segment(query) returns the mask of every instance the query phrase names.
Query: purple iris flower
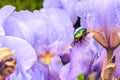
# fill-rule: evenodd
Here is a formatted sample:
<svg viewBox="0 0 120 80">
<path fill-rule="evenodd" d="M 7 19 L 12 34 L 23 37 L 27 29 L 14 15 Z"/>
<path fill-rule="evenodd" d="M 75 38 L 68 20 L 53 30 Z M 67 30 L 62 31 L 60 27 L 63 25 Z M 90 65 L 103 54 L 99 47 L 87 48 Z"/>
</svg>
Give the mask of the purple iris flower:
<svg viewBox="0 0 120 80">
<path fill-rule="evenodd" d="M 76 12 L 79 17 L 81 17 L 81 27 L 84 27 L 93 31 L 93 34 L 89 34 L 94 37 L 95 40 L 91 40 L 92 38 L 92 37 L 89 39 L 86 38 L 87 36 L 85 38 L 86 41 L 82 41 L 84 42 L 82 44 L 78 43 L 74 46 L 71 52 L 71 60 L 69 64 L 65 65 L 62 69 L 60 74 L 60 78 L 63 80 L 77 80 L 77 78 L 80 74 L 84 73 L 86 77 L 87 76 L 91 73 L 94 72 L 98 72 L 97 80 L 101 75 L 103 63 L 106 57 L 106 53 L 109 60 L 109 58 L 108 56 L 112 54 L 110 53 L 109 52 L 110 49 L 110 52 L 114 51 L 114 53 L 116 61 L 116 72 L 115 77 L 119 77 L 119 52 L 118 54 L 119 48 L 119 27 L 119 15 L 120 5 L 120 1 L 116 0 L 110 0 L 109 2 L 104 0 L 82 0 L 78 2 L 76 8 Z"/>
<path fill-rule="evenodd" d="M 49 75 L 46 80 L 50 80 L 48 79 L 55 80 L 60 80 L 59 75 L 60 70 L 62 67 L 63 66 L 62 63 L 60 56 L 62 56 L 67 53 L 68 54 L 70 54 L 69 46 L 73 40 L 73 28 L 72 23 L 69 17 L 66 12 L 60 9 L 54 8 L 50 8 L 48 9 L 42 9 L 39 11 L 37 11 L 37 10 L 32 13 L 33 12 L 26 11 L 14 12 L 8 19 L 5 23 L 3 29 L 4 27 L 5 33 L 5 35 L 12 36 L 14 36 L 19 37 L 25 40 L 30 43 L 35 50 L 37 55 L 37 62 L 40 63 L 35 66 L 39 67 L 37 68 L 41 70 L 41 68 L 37 65 L 43 65 L 41 66 L 46 67 L 49 74 L 47 75 Z M 34 68 L 35 72 L 36 71 L 38 70 Z M 43 73 L 45 72 L 44 70 Z M 34 72 L 33 75 L 34 77 Z"/>
<path fill-rule="evenodd" d="M 46 26 L 42 29 L 44 30 L 45 30 L 44 35 L 43 33 L 44 37 L 43 35 L 44 40 L 40 40 L 41 36 L 39 35 L 41 35 L 37 30 L 37 35 L 38 37 L 36 38 L 38 42 L 37 43 L 35 46 L 35 47 L 37 50 L 37 54 L 40 55 L 40 58 L 44 57 L 46 53 L 46 55 L 54 56 L 52 57 L 51 58 L 51 62 L 49 64 L 49 68 L 51 71 L 49 72 L 52 72 L 51 75 L 55 74 L 56 74 L 56 78 L 55 75 L 53 76 L 55 77 L 49 79 L 56 80 L 61 80 L 57 77 L 59 77 L 59 74 L 58 74 L 62 66 L 61 61 L 59 56 L 65 55 L 63 54 L 65 53 L 69 53 L 69 49 L 68 47 L 71 43 L 73 39 L 73 29 L 72 24 L 67 14 L 63 11 L 59 9 L 55 8 L 48 8 L 50 9 L 45 10 L 47 9 L 43 9 L 40 11 L 34 11 L 34 14 L 38 17 L 36 18 L 41 18 L 45 20 L 46 20 L 45 25 Z M 39 59 L 42 64 L 41 60 L 43 59 L 40 59 Z M 42 28 L 43 26 L 42 25 L 41 30 Z M 45 27 L 47 29 L 44 29 Z M 54 68 L 53 66 L 54 64 Z"/>
<path fill-rule="evenodd" d="M 5 34 L 3 29 L 3 25 L 4 23 L 7 19 L 13 12 L 15 9 L 15 7 L 8 5 L 0 9 L 0 36 L 3 36 Z"/>
<path fill-rule="evenodd" d="M 72 23 L 74 24 L 76 22 L 77 18 L 75 11 L 75 7 L 77 2 L 79 1 L 77 0 L 54 0 L 56 1 L 52 0 L 44 0 L 43 5 L 44 8 L 47 9 L 53 7 L 61 9 L 66 11 L 71 19 Z"/>
<path fill-rule="evenodd" d="M 120 40 L 119 41 L 120 23 L 119 17 L 120 15 L 120 1 L 118 0 L 109 0 L 109 2 L 104 0 L 82 0 L 78 2 L 76 8 L 76 12 L 79 17 L 81 17 L 81 25 L 82 27 L 86 27 L 88 29 L 93 30 L 93 31 L 95 34 L 93 36 L 96 41 L 103 46 L 106 51 L 104 54 L 107 54 L 107 58 L 109 61 L 114 54 L 115 56 L 115 61 L 116 59 L 115 64 L 116 66 L 115 77 L 119 77 L 120 73 L 119 72 L 119 56 L 118 52 L 115 52 L 119 50 L 119 46 Z M 103 51 L 103 50 L 104 49 L 100 50 Z"/>
<path fill-rule="evenodd" d="M 43 77 L 45 77 L 43 71 L 44 71 L 47 69 L 41 65 L 36 65 L 37 64 L 36 59 L 37 61 L 37 55 L 36 57 L 35 51 L 30 44 L 26 41 L 22 39 L 16 37 L 10 36 L 2 36 L 4 37 L 0 37 L 0 42 L 1 46 L 0 47 L 3 48 L 5 47 L 10 49 L 12 52 L 16 60 L 17 65 L 15 71 L 5 79 L 8 80 L 40 80 L 38 79 L 43 80 L 47 80 Z M 39 66 L 39 68 L 37 67 Z"/>
</svg>

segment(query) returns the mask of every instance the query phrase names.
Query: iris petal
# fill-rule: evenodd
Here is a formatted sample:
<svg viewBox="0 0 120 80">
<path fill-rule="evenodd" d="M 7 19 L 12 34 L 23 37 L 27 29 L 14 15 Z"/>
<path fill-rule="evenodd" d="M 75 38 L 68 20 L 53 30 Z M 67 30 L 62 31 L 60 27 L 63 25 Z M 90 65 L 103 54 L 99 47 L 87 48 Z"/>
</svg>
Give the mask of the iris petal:
<svg viewBox="0 0 120 80">
<path fill-rule="evenodd" d="M 94 30 L 100 28 L 102 28 L 104 30 L 110 30 L 118 26 L 115 26 L 118 24 L 118 20 L 117 15 L 120 16 L 118 15 L 119 11 L 119 5 L 118 1 L 114 0 L 111 0 L 108 2 L 104 0 L 81 0 L 83 1 L 79 1 L 78 5 L 77 3 L 76 11 L 77 15 L 81 17 L 82 19 L 81 23 L 83 24 L 80 24 L 84 27 L 89 27 L 87 28 L 92 29 Z M 104 5 L 101 5 L 102 4 Z"/>
<path fill-rule="evenodd" d="M 15 9 L 15 7 L 8 5 L 0 9 L 0 36 L 6 35 L 5 34 L 5 33 L 3 29 L 3 25 L 4 23 L 7 19 L 13 12 Z"/>
<path fill-rule="evenodd" d="M 77 0 L 57 0 L 53 2 L 55 3 L 50 3 L 53 1 L 51 0 L 45 0 L 43 4 L 44 8 L 48 8 L 46 9 L 50 8 L 54 8 L 52 7 L 62 9 L 67 12 L 67 13 L 69 16 L 73 24 L 76 22 L 77 17 L 75 11 L 75 6 L 77 2 Z"/>
<path fill-rule="evenodd" d="M 52 80 L 62 80 L 59 78 L 59 74 L 60 70 L 62 67 L 63 66 L 61 60 L 59 56 L 56 56 L 51 58 L 51 63 L 49 64 L 50 78 Z"/>
<path fill-rule="evenodd" d="M 33 16 L 31 12 L 29 11 L 21 11 L 19 12 L 14 12 L 8 19 L 4 24 L 4 27 L 3 27 L 5 31 L 5 34 L 9 36 L 14 36 L 22 38 L 26 40 L 31 44 L 35 43 L 34 42 L 34 38 L 33 33 L 34 30 L 33 30 L 33 28 L 32 27 L 32 29 L 33 31 L 31 31 L 30 32 L 31 26 L 33 27 L 32 23 Z"/>
<path fill-rule="evenodd" d="M 6 37 L 0 37 L 0 42 L 2 43 L 2 47 L 7 47 L 11 49 L 9 50 L 12 50 L 15 57 L 17 61 L 17 68 L 15 72 L 13 74 L 14 74 L 14 78 L 16 78 L 20 76 L 21 74 L 21 80 L 31 80 L 31 78 L 30 74 L 27 73 L 27 70 L 29 70 L 35 62 L 37 58 L 34 50 L 27 42 L 19 38 L 8 36 L 4 36 Z M 11 74 L 10 79 L 12 77 L 13 79 L 13 77 Z"/>
</svg>

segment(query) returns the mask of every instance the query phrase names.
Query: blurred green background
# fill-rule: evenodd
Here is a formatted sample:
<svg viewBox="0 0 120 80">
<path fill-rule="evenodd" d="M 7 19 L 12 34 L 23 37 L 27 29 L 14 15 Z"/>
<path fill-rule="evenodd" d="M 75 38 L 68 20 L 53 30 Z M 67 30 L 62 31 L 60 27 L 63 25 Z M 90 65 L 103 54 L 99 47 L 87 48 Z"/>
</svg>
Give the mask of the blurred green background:
<svg viewBox="0 0 120 80">
<path fill-rule="evenodd" d="M 33 11 L 33 10 L 42 8 L 42 4 L 43 0 L 0 0 L 0 8 L 6 5 L 11 5 L 15 6 L 17 11 L 22 10 L 28 10 Z"/>
</svg>

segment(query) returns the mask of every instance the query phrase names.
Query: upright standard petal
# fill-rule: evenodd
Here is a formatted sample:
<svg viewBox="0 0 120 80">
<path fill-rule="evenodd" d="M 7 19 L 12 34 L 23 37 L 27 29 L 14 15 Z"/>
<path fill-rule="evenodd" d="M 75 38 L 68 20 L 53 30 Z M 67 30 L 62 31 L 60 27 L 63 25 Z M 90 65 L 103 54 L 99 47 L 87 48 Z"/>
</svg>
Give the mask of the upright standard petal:
<svg viewBox="0 0 120 80">
<path fill-rule="evenodd" d="M 37 35 L 35 34 L 36 38 L 35 36 L 36 40 L 35 38 L 37 44 L 35 45 L 38 46 L 40 48 L 42 46 L 50 48 L 51 45 L 53 49 L 57 47 L 57 45 L 60 46 L 56 49 L 60 50 L 57 52 L 61 52 L 62 48 L 66 48 L 70 45 L 73 40 L 73 27 L 69 17 L 68 16 L 65 12 L 59 9 L 55 8 L 50 8 L 48 9 L 43 9 L 40 11 L 35 11 L 34 14 L 39 18 L 43 20 L 44 24 L 43 27 L 41 24 L 39 27 L 39 32 L 42 32 L 43 36 L 42 38 L 42 35 L 38 34 L 38 29 L 35 33 L 37 33 Z"/>
<path fill-rule="evenodd" d="M 7 19 L 13 12 L 15 9 L 15 7 L 8 5 L 4 6 L 4 7 L 0 9 L 0 36 L 6 35 L 5 34 L 5 33 L 3 29 L 3 25 L 4 23 Z"/>
<path fill-rule="evenodd" d="M 52 0 L 44 0 L 43 5 L 44 8 L 48 8 L 53 7 L 61 8 L 62 10 L 63 6 L 60 0 L 54 0 L 56 1 Z M 54 2 L 54 3 L 51 2 L 55 1 Z"/>
<path fill-rule="evenodd" d="M 34 32 L 34 28 L 31 27 L 34 27 L 33 20 L 34 22 L 33 18 L 34 19 L 32 12 L 26 10 L 26 11 L 15 12 L 8 18 L 4 24 L 4 27 L 3 27 L 5 31 L 5 35 L 10 36 L 14 36 L 22 38 L 26 40 L 32 45 L 33 45 L 34 41 L 34 36 L 33 32 Z M 33 31 L 29 30 L 32 29 Z"/>
<path fill-rule="evenodd" d="M 81 18 L 85 20 L 81 21 L 82 22 L 82 26 L 84 27 L 88 27 L 90 29 L 97 29 L 101 27 L 101 28 L 110 29 L 116 26 L 117 22 L 118 23 L 116 14 L 116 10 L 118 10 L 118 8 L 116 8 L 120 5 L 118 5 L 116 0 L 110 0 L 109 2 L 104 0 L 82 0 L 78 2 L 76 7 L 76 11 L 77 15 L 81 17 Z M 104 5 L 101 5 L 102 4 Z"/>
<path fill-rule="evenodd" d="M 70 18 L 73 24 L 76 22 L 77 18 L 75 11 L 75 6 L 78 0 L 57 0 L 53 2 L 55 3 L 51 3 L 54 1 L 52 0 L 45 0 L 43 3 L 44 8 L 47 9 L 52 8 L 52 7 L 61 9 L 65 11 L 66 11 Z"/>
</svg>

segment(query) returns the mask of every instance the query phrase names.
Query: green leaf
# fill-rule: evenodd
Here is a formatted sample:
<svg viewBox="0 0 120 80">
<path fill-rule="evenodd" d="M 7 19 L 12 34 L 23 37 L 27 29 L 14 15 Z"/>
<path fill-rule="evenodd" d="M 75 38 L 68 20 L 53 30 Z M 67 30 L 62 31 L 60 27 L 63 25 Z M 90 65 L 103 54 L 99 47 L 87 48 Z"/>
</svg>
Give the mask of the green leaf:
<svg viewBox="0 0 120 80">
<path fill-rule="evenodd" d="M 0 8 L 6 5 L 11 5 L 15 6 L 17 11 L 22 10 L 28 10 L 32 11 L 38 9 L 38 10 L 43 7 L 43 0 L 0 0 Z"/>
<path fill-rule="evenodd" d="M 77 78 L 79 80 L 84 80 L 84 74 L 80 74 Z"/>
</svg>

